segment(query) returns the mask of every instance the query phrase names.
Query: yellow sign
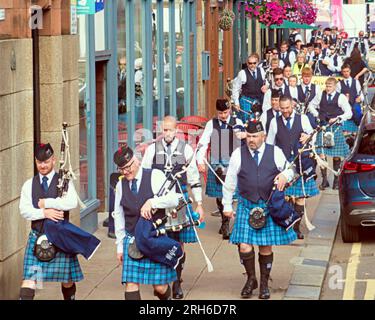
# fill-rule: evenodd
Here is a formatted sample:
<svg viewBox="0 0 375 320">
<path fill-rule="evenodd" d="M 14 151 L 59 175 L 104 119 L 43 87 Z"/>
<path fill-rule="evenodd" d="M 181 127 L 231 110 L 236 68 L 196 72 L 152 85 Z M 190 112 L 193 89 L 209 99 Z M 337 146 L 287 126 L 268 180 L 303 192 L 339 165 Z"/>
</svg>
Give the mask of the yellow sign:
<svg viewBox="0 0 375 320">
<path fill-rule="evenodd" d="M 331 78 L 328 76 L 313 76 L 311 82 L 314 84 L 318 86 L 323 90 L 325 89 L 325 83 L 328 78 Z M 338 81 L 342 79 L 342 77 L 341 77 L 333 77 Z"/>
</svg>

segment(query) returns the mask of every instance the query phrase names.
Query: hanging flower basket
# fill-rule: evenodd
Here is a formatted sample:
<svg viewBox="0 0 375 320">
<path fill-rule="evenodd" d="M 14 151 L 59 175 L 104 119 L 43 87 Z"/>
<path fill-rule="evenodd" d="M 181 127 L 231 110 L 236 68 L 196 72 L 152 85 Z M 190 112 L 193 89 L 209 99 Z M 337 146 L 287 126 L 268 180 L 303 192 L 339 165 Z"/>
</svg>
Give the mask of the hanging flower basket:
<svg viewBox="0 0 375 320">
<path fill-rule="evenodd" d="M 219 28 L 225 31 L 229 31 L 232 27 L 234 22 L 235 16 L 234 12 L 233 11 L 228 9 L 224 9 L 221 14 L 220 16 L 218 26 L 219 24 Z"/>
</svg>

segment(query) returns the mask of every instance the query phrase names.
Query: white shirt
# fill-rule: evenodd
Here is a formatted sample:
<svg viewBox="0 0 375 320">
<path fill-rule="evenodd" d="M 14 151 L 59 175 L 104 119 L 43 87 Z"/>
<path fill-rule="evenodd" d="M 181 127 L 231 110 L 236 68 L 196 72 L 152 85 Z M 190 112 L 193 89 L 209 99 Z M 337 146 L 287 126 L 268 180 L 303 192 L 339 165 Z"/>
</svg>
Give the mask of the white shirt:
<svg viewBox="0 0 375 320">
<path fill-rule="evenodd" d="M 213 131 L 213 121 L 212 119 L 207 122 L 204 131 L 198 143 L 202 145 L 200 149 L 198 150 L 197 155 L 197 160 L 198 164 L 204 164 L 204 160 L 203 159 L 206 155 Z M 236 120 L 236 127 L 233 131 L 236 133 L 241 131 L 243 128 L 243 123 L 240 118 L 235 118 Z M 228 123 L 230 119 L 229 115 L 227 119 L 226 118 L 226 123 Z M 222 123 L 219 119 L 219 124 L 221 125 Z M 234 138 L 237 139 L 237 137 Z"/>
<path fill-rule="evenodd" d="M 30 221 L 40 220 L 45 218 L 44 209 L 38 209 L 34 208 L 32 201 L 32 185 L 33 177 L 25 182 L 22 188 L 21 193 L 19 208 L 21 216 Z M 44 199 L 45 201 L 45 208 L 48 209 L 50 208 L 63 211 L 68 211 L 76 208 L 78 204 L 77 195 L 74 185 L 72 181 L 70 181 L 67 193 L 65 197 L 59 197 L 55 199 L 51 198 Z M 47 183 L 49 187 L 55 173 L 54 169 L 46 176 L 48 179 Z M 42 181 L 43 176 L 39 174 L 40 183 L 42 184 L 43 180 Z"/>
<path fill-rule="evenodd" d="M 361 47 L 359 43 L 359 38 L 357 37 L 352 40 L 350 45 L 349 50 L 346 55 L 349 56 L 351 55 L 352 50 L 353 50 L 356 43 L 357 41 L 358 43 L 358 48 L 361 52 Z M 363 42 L 365 46 L 365 53 L 363 54 L 367 55 L 369 51 L 369 46 L 368 39 L 364 37 Z"/>
<path fill-rule="evenodd" d="M 277 119 L 273 118 L 271 121 L 269 130 L 267 136 L 266 143 L 269 144 L 274 145 L 277 132 Z M 308 118 L 305 114 L 301 114 L 301 122 L 302 128 L 304 133 L 309 134 L 313 131 L 313 129 Z M 294 123 L 294 121 L 296 114 L 295 110 L 294 109 L 290 117 L 291 118 L 290 122 L 290 126 L 292 127 Z M 287 124 L 287 120 L 282 115 L 281 117 L 285 125 Z"/>
<path fill-rule="evenodd" d="M 313 98 L 317 97 L 317 96 L 319 97 L 319 101 L 320 101 L 322 93 L 321 88 L 320 90 L 320 86 L 316 85 L 315 86 L 315 96 Z M 307 92 L 306 91 L 306 87 L 308 87 L 310 92 L 312 92 L 312 86 L 311 82 L 307 85 L 306 85 L 302 82 L 300 86 L 301 86 L 303 93 Z M 299 102 L 303 102 L 305 101 L 301 101 Z"/>
<path fill-rule="evenodd" d="M 357 96 L 359 95 L 361 99 L 361 101 L 364 101 L 364 97 L 363 94 L 359 80 L 355 79 L 354 79 L 352 77 L 346 78 L 348 79 L 343 78 L 342 81 L 343 79 L 346 85 L 348 80 L 349 82 L 349 89 L 352 85 L 352 81 L 354 81 L 356 82 L 356 86 Z M 337 85 L 336 90 L 337 92 L 341 93 L 342 89 L 341 86 L 341 82 L 339 81 Z"/>
<path fill-rule="evenodd" d="M 296 55 L 294 51 L 291 51 L 287 52 L 283 52 L 285 53 L 280 52 L 280 59 L 283 63 L 285 67 L 285 63 L 281 60 L 281 56 L 283 59 L 285 54 L 285 58 L 289 56 L 289 62 L 292 67 L 296 60 Z"/>
<path fill-rule="evenodd" d="M 265 112 L 271 108 L 271 102 L 272 90 L 271 88 L 267 90 L 264 96 L 262 108 L 262 112 L 264 113 Z M 285 87 L 286 85 L 284 81 L 281 87 L 276 87 L 275 85 L 274 89 L 279 90 L 277 89 L 282 89 L 283 94 L 284 93 Z"/>
<path fill-rule="evenodd" d="M 200 176 L 195 159 L 190 164 L 186 172 L 187 176 L 187 181 L 189 185 L 193 185 L 201 182 L 200 180 Z M 149 145 L 146 150 L 142 162 L 142 167 L 147 169 L 151 169 L 153 164 L 153 160 L 155 155 L 155 148 L 156 146 L 154 142 L 153 144 Z M 202 188 L 200 187 L 198 188 L 192 188 L 191 190 L 193 195 L 196 202 L 202 202 Z M 193 157 L 194 153 L 193 148 L 188 144 L 186 143 L 184 153 L 185 159 L 188 161 Z M 180 140 L 176 138 L 171 142 L 171 150 L 172 154 L 176 149 Z M 162 143 L 166 152 L 167 150 L 167 145 L 164 139 L 162 139 Z"/>
<path fill-rule="evenodd" d="M 237 186 L 238 174 L 241 168 L 241 148 L 237 148 L 233 153 L 230 160 L 225 182 L 226 187 L 223 187 L 223 198 L 222 202 L 224 206 L 224 212 L 228 212 L 233 211 L 232 203 L 233 201 L 233 195 L 235 191 Z M 274 148 L 274 160 L 277 167 L 279 171 L 283 173 L 289 182 L 293 179 L 294 175 L 294 169 L 288 169 L 289 163 L 286 159 L 284 154 L 281 149 L 276 146 Z M 258 158 L 260 163 L 264 153 L 266 144 L 264 142 L 257 151 L 259 151 Z M 252 156 L 254 156 L 254 152 L 250 149 L 249 150 Z"/>
<path fill-rule="evenodd" d="M 114 210 L 113 214 L 115 227 L 116 241 L 117 249 L 117 253 L 123 253 L 123 240 L 125 237 L 125 219 L 124 212 L 123 208 L 120 203 L 122 198 L 122 181 L 120 180 L 116 186 Z M 160 208 L 158 209 L 171 208 L 177 206 L 179 202 L 180 195 L 176 194 L 174 190 L 172 190 L 164 196 L 159 197 L 155 197 L 151 199 L 151 205 L 153 209 Z M 162 171 L 153 169 L 151 177 L 151 185 L 154 196 L 158 193 L 163 184 L 166 179 L 166 177 Z M 141 184 L 143 170 L 140 168 L 135 178 L 137 181 L 137 189 L 138 191 Z M 129 181 L 129 187 L 131 188 L 132 181 Z"/>
<path fill-rule="evenodd" d="M 240 70 L 237 76 L 234 80 L 233 82 L 232 93 L 232 100 L 234 101 L 235 105 L 239 105 L 239 99 L 242 87 L 247 81 L 246 73 L 245 70 Z M 263 68 L 260 68 L 261 77 L 264 82 L 265 77 L 265 73 Z M 253 71 L 249 69 L 250 73 L 253 72 Z M 257 68 L 256 71 L 257 73 Z"/>
<path fill-rule="evenodd" d="M 298 89 L 297 87 L 298 86 L 294 87 L 289 86 L 289 88 L 290 94 L 292 99 L 296 99 L 298 102 Z"/>
<path fill-rule="evenodd" d="M 329 57 L 326 56 L 325 59 L 329 63 L 327 67 L 328 67 L 329 70 L 335 73 L 339 73 L 341 70 L 341 69 L 343 62 L 341 57 L 335 54 L 336 55 L 332 55 Z M 334 57 L 337 56 L 337 66 L 334 65 Z"/>
<path fill-rule="evenodd" d="M 332 99 L 334 99 L 337 93 L 338 94 L 339 94 L 338 103 L 338 107 L 342 109 L 345 113 L 339 116 L 342 120 L 342 121 L 349 120 L 352 116 L 352 112 L 351 107 L 345 95 L 334 92 L 332 94 Z M 319 109 L 322 96 L 318 97 L 319 96 L 315 96 L 313 100 L 310 103 L 308 107 L 310 112 L 314 115 L 312 116 L 318 117 L 319 115 Z"/>
</svg>

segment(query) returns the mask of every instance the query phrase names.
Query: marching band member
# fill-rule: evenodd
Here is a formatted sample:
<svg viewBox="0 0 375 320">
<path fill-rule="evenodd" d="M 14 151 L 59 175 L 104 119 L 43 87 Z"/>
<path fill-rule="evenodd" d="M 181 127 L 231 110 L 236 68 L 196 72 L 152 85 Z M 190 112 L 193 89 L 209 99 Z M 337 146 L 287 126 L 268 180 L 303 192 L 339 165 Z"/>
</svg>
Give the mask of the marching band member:
<svg viewBox="0 0 375 320">
<path fill-rule="evenodd" d="M 217 176 L 224 180 L 231 155 L 236 146 L 240 145 L 240 139 L 244 137 L 243 124 L 241 120 L 232 116 L 230 106 L 227 100 L 223 99 L 217 99 L 216 104 L 217 116 L 207 122 L 203 133 L 199 141 L 202 146 L 197 153 L 197 160 L 199 172 L 204 173 L 206 169 L 204 160 L 206 156 L 209 143 L 211 147 L 210 154 L 210 164 Z M 223 215 L 223 210 L 222 199 L 223 195 L 222 190 L 222 184 L 210 169 L 207 174 L 206 193 L 207 196 L 216 198 L 217 206 L 222 218 L 222 223 L 219 231 L 223 239 L 229 239 L 229 218 Z"/>
<path fill-rule="evenodd" d="M 260 118 L 261 123 L 262 121 L 263 128 L 265 128 L 265 132 L 268 133 L 271 121 L 274 118 L 280 116 L 280 108 L 279 103 L 280 97 L 280 93 L 278 90 L 272 89 L 271 100 L 271 107 L 267 112 L 263 112 Z"/>
<path fill-rule="evenodd" d="M 225 181 L 226 186 L 223 190 L 224 215 L 229 218 L 233 218 L 233 211 L 232 202 L 235 191 L 238 187 L 238 205 L 232 233 L 230 237 L 230 243 L 238 245 L 240 259 L 247 273 L 247 280 L 241 292 L 241 298 L 247 298 L 251 297 L 253 290 L 258 287 L 255 271 L 255 258 L 254 245 L 259 246 L 260 281 L 259 299 L 270 299 L 268 282 L 272 266 L 273 258 L 272 246 L 289 244 L 296 239 L 296 235 L 292 227 L 287 231 L 273 221 L 268 212 L 266 201 L 270 198 L 275 181 L 278 189 L 282 190 L 287 182 L 292 180 L 294 173 L 292 169 L 283 170 L 289 165 L 282 151 L 277 147 L 265 143 L 265 133 L 261 122 L 256 122 L 249 121 L 246 131 L 247 131 L 246 143 L 234 151 L 230 160 L 228 171 Z M 249 219 L 253 208 L 263 210 L 266 217 L 265 225 L 259 229 L 254 229 Z"/>
<path fill-rule="evenodd" d="M 284 62 L 284 66 L 287 65 L 292 66 L 296 60 L 296 55 L 295 51 L 290 51 L 288 50 L 289 48 L 288 42 L 284 41 L 283 41 L 280 46 L 279 59 Z"/>
<path fill-rule="evenodd" d="M 35 247 L 38 236 L 44 233 L 44 224 L 46 219 L 56 222 L 69 219 L 69 211 L 77 207 L 77 195 L 72 181 L 69 182 L 69 187 L 66 196 L 62 197 L 57 196 L 58 175 L 54 169 L 56 162 L 53 149 L 50 144 L 37 144 L 35 151 L 35 161 L 38 174 L 25 182 L 22 188 L 19 209 L 22 216 L 31 222 L 31 230 L 25 251 L 23 271 L 23 280 L 20 292 L 20 300 L 33 300 L 37 281 L 50 282 L 60 282 L 64 300 L 75 300 L 76 287 L 75 283 L 82 280 L 83 276 L 77 256 L 58 251 L 53 259 L 47 262 L 38 260 L 35 254 Z"/>
<path fill-rule="evenodd" d="M 279 91 L 281 95 L 285 95 L 290 96 L 289 86 L 285 83 L 283 74 L 283 70 L 279 68 L 276 68 L 273 72 L 274 87 L 273 88 L 269 88 L 265 94 L 262 107 L 263 113 L 267 112 L 271 107 L 271 96 L 272 92 L 271 89 L 275 89 Z"/>
<path fill-rule="evenodd" d="M 357 46 L 360 52 L 363 57 L 366 57 L 369 51 L 369 43 L 367 38 L 365 38 L 364 33 L 364 31 L 360 31 L 358 35 L 358 37 L 353 39 L 350 45 L 349 50 L 347 53 L 348 56 L 350 56 L 355 46 Z"/>
<path fill-rule="evenodd" d="M 280 108 L 281 116 L 277 118 L 272 119 L 268 133 L 266 142 L 271 145 L 276 145 L 283 151 L 286 158 L 290 163 L 298 154 L 298 150 L 302 144 L 305 144 L 309 134 L 311 134 L 313 130 L 308 118 L 305 114 L 297 114 L 293 107 L 291 99 L 288 97 L 280 97 Z M 285 193 L 286 195 L 295 199 L 295 209 L 301 218 L 304 213 L 305 199 L 319 194 L 319 192 L 314 179 L 307 179 L 302 175 L 291 187 L 287 188 Z M 299 229 L 300 221 L 293 225 L 299 239 L 305 238 Z"/>
<path fill-rule="evenodd" d="M 332 44 L 329 48 L 330 51 L 327 58 L 328 62 L 327 68 L 331 71 L 331 75 L 335 75 L 340 73 L 343 62 L 341 57 L 339 55 L 337 51 L 336 53 L 336 49 Z"/>
<path fill-rule="evenodd" d="M 163 139 L 152 144 L 147 148 L 142 161 L 142 167 L 148 169 L 157 169 L 161 170 L 167 175 L 170 171 L 174 174 L 181 171 L 184 165 L 191 160 L 194 154 L 193 148 L 188 144 L 183 141 L 176 138 L 176 128 L 177 122 L 175 118 L 171 116 L 166 116 L 163 121 L 162 125 L 163 135 Z M 200 180 L 200 175 L 194 158 L 186 172 L 179 180 L 186 199 L 188 199 L 187 185 L 190 184 L 194 199 L 197 204 L 195 212 L 199 213 L 201 221 L 204 217 L 204 212 L 202 204 L 202 188 Z M 183 292 L 181 286 L 181 276 L 186 256 L 186 252 L 176 268 L 177 276 L 177 281 L 173 282 L 172 289 L 172 295 L 174 299 L 183 299 Z M 193 227 L 188 227 L 179 232 L 174 232 L 169 235 L 182 243 L 195 243 L 197 240 Z M 190 212 L 194 212 L 190 204 L 189 204 Z M 180 193 L 178 186 L 175 191 Z M 188 211 L 184 214 L 189 218 Z"/>
<path fill-rule="evenodd" d="M 251 106 L 257 102 L 261 103 L 263 100 L 263 96 L 267 89 L 265 78 L 265 73 L 263 69 L 258 66 L 259 60 L 257 55 L 252 54 L 248 57 L 247 62 L 247 67 L 239 72 L 237 77 L 234 79 L 233 84 L 232 99 L 234 102 L 236 109 L 242 108 L 244 111 L 248 112 L 251 110 Z M 240 113 L 239 117 L 242 121 L 246 121 L 248 114 Z"/>
<path fill-rule="evenodd" d="M 316 117 L 319 118 L 321 124 L 332 124 L 337 121 L 341 123 L 352 118 L 352 113 L 351 108 L 347 98 L 342 94 L 336 92 L 336 78 L 331 77 L 326 80 L 326 88 L 322 93 L 321 97 L 317 96 L 313 99 L 309 105 L 310 112 Z M 336 172 L 340 168 L 341 162 L 340 158 L 344 158 L 349 154 L 349 149 L 345 139 L 341 125 L 335 123 L 330 130 L 334 136 L 334 147 L 325 148 L 323 144 L 323 132 L 318 134 L 316 142 L 317 148 L 317 152 L 323 160 L 327 156 L 333 157 L 333 168 Z M 330 186 L 327 178 L 327 168 L 321 168 L 322 178 L 322 184 L 318 187 L 322 190 Z M 335 175 L 332 189 L 338 189 L 338 177 Z"/>
<path fill-rule="evenodd" d="M 312 65 L 312 70 L 314 70 L 314 75 L 329 76 L 333 73 L 328 69 L 329 62 L 330 64 L 328 57 L 323 54 L 321 45 L 319 44 L 315 44 L 314 47 L 314 52 L 315 54 L 313 58 Z"/>
<path fill-rule="evenodd" d="M 171 300 L 171 291 L 169 283 L 177 280 L 176 273 L 174 269 L 163 264 L 152 261 L 148 257 L 144 257 L 138 260 L 130 257 L 128 253 L 129 245 L 135 241 L 134 236 L 137 223 L 140 217 L 148 220 L 152 220 L 152 210 L 170 208 L 177 206 L 179 202 L 179 197 L 173 190 L 163 196 L 156 196 L 167 178 L 162 171 L 155 169 L 143 169 L 139 160 L 133 153 L 132 149 L 127 146 L 122 146 L 114 155 L 114 161 L 123 177 L 116 185 L 115 204 L 113 216 L 115 221 L 115 228 L 117 251 L 117 258 L 119 262 L 123 267 L 122 276 L 122 283 L 125 284 L 125 300 L 141 300 L 139 284 L 146 284 L 153 285 L 154 289 L 154 295 L 161 300 Z"/>
<path fill-rule="evenodd" d="M 343 79 L 338 82 L 337 87 L 337 91 L 343 94 L 347 97 L 352 109 L 353 116 L 350 120 L 346 120 L 343 124 L 343 132 L 349 132 L 356 133 L 358 129 L 357 124 L 352 120 L 355 114 L 354 110 L 355 104 L 360 104 L 364 99 L 359 80 L 351 78 L 351 69 L 349 64 L 342 65 L 341 71 Z"/>
</svg>

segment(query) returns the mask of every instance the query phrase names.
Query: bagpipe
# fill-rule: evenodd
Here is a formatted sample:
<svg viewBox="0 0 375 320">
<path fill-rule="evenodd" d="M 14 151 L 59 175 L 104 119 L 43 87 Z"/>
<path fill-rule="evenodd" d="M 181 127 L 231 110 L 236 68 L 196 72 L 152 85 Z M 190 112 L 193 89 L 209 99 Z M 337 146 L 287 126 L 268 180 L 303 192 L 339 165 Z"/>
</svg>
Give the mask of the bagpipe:
<svg viewBox="0 0 375 320">
<path fill-rule="evenodd" d="M 305 98 L 303 102 L 302 102 L 298 100 L 297 99 L 295 109 L 297 113 L 302 114 L 307 114 L 308 110 L 308 106 L 309 102 L 308 102 L 310 98 L 311 94 L 311 91 L 309 87 L 308 90 L 305 96 Z"/>
<path fill-rule="evenodd" d="M 231 106 L 232 111 L 232 115 L 235 117 L 237 117 L 237 112 L 240 112 L 248 116 L 250 120 L 251 119 L 259 119 L 260 116 L 262 112 L 262 105 L 256 100 L 251 101 L 247 99 L 242 97 L 242 99 L 249 103 L 251 106 L 249 111 L 246 111 L 240 108 L 238 108 L 234 107 L 234 102 L 232 101 L 229 102 Z"/>
<path fill-rule="evenodd" d="M 101 241 L 93 235 L 70 223 L 67 218 L 62 221 L 56 222 L 49 219 L 44 219 L 42 226 L 42 234 L 38 237 L 34 251 L 35 256 L 41 261 L 45 262 L 54 259 L 58 251 L 73 255 L 81 254 L 89 261 L 100 245 Z M 58 174 L 57 196 L 62 197 L 66 196 L 69 186 L 70 180 L 75 178 L 70 162 L 70 158 L 67 129 L 67 123 L 64 121 L 62 131 L 62 140 L 60 149 L 61 153 L 59 162 L 60 166 Z M 76 195 L 81 206 L 84 206 L 77 195 Z M 69 163 L 69 169 L 66 168 Z"/>
<path fill-rule="evenodd" d="M 182 196 L 177 207 L 172 210 L 164 209 L 155 209 L 152 211 L 153 217 L 150 221 L 140 216 L 136 225 L 134 237 L 131 241 L 128 250 L 128 254 L 130 258 L 138 260 L 146 257 L 155 262 L 163 264 L 169 267 L 176 268 L 183 255 L 181 243 L 167 236 L 167 232 L 179 232 L 185 228 L 193 227 L 208 267 L 210 273 L 213 269 L 212 265 L 205 253 L 195 229 L 195 227 L 205 228 L 205 223 L 199 220 L 200 218 L 199 214 L 191 211 L 189 206 L 192 201 L 191 199 L 185 199 L 179 180 L 194 160 L 199 147 L 199 144 L 192 157 L 183 167 L 180 171 L 175 173 L 171 170 L 168 174 L 156 197 L 164 196 L 173 190 L 176 186 L 180 189 Z"/>
</svg>

